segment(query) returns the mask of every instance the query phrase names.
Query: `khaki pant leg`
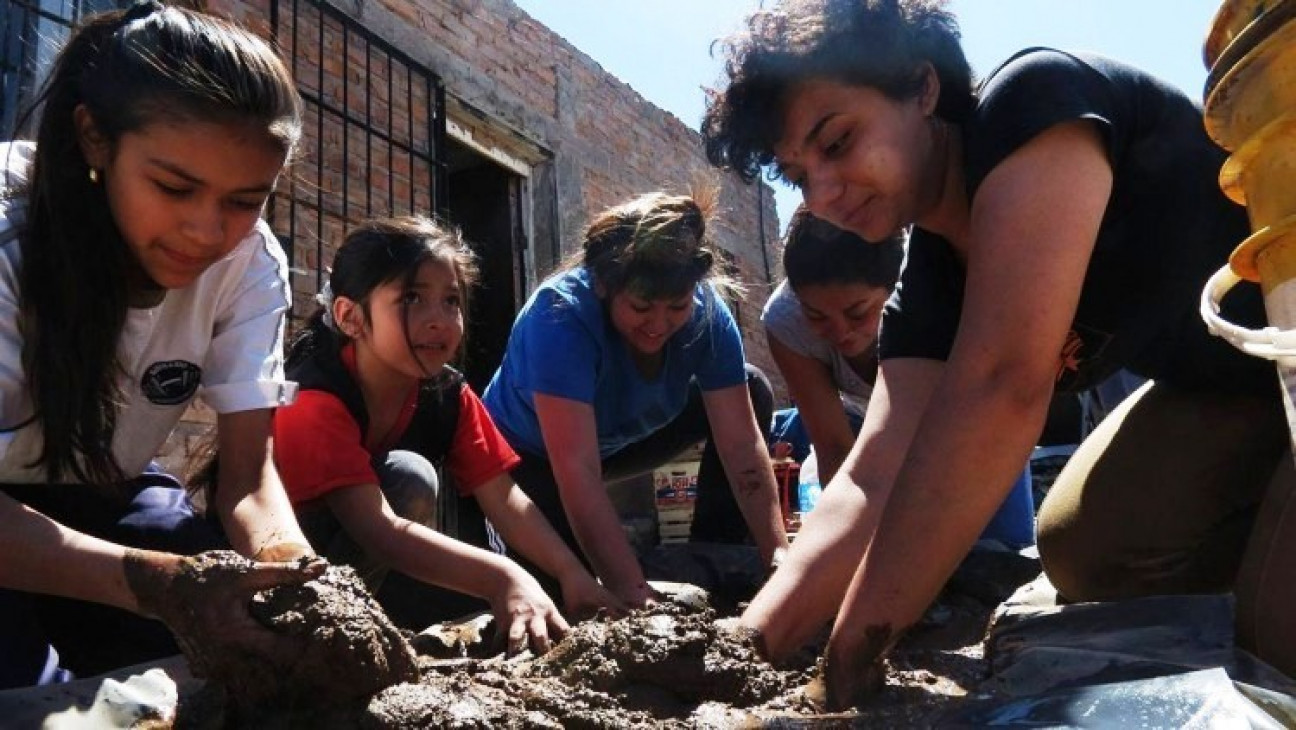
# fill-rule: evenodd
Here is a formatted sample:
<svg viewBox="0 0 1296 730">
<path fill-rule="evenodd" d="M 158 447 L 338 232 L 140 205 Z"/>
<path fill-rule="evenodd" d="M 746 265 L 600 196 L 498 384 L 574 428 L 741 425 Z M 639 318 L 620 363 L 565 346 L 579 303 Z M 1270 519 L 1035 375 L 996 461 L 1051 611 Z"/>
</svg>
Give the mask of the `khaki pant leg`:
<svg viewBox="0 0 1296 730">
<path fill-rule="evenodd" d="M 1255 396 L 1191 393 L 1149 382 L 1108 415 L 1068 462 L 1039 510 L 1039 549 L 1045 572 L 1063 597 L 1075 601 L 1103 600 L 1149 595 L 1222 592 L 1232 588 L 1259 505 L 1280 458 L 1290 458 L 1288 432 L 1279 399 Z"/>
<path fill-rule="evenodd" d="M 1238 643 L 1290 676 L 1296 676 L 1296 469 L 1291 458 L 1280 459 L 1263 503 L 1239 573 L 1236 590 Z"/>
</svg>

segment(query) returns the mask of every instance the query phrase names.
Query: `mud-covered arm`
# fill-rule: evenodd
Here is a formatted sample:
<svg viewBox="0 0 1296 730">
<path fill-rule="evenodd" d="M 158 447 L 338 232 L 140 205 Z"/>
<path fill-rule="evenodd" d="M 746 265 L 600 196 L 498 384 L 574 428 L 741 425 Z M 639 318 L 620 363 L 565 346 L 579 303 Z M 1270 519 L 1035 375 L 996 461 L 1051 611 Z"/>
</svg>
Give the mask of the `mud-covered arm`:
<svg viewBox="0 0 1296 730">
<path fill-rule="evenodd" d="M 256 409 L 218 415 L 218 431 L 220 462 L 218 485 L 212 500 L 232 546 L 237 552 L 257 560 L 284 561 L 313 553 L 296 520 L 292 507 L 272 461 L 271 409 Z"/>
<path fill-rule="evenodd" d="M 564 509 L 577 540 L 601 580 L 618 598 L 632 605 L 642 605 L 651 598 L 652 594 L 603 482 L 594 411 L 590 404 L 566 398 L 536 393 L 534 397 L 535 408 Z"/>
<path fill-rule="evenodd" d="M 788 542 L 780 510 L 776 483 L 764 436 L 757 424 L 747 386 L 743 383 L 716 390 L 703 390 L 703 399 L 717 452 L 723 465 L 736 501 L 754 538 L 766 565 L 775 565 L 787 548 Z"/>
<path fill-rule="evenodd" d="M 947 365 L 924 412 L 876 534 L 848 590 L 828 648 L 825 677 L 831 703 L 840 706 L 857 702 L 880 658 L 899 633 L 919 618 L 1005 498 L 1040 432 L 1053 389 L 1059 357 L 1079 299 L 1083 279 L 1112 186 L 1111 169 L 1097 131 L 1082 121 L 1051 127 L 1009 157 L 987 176 L 972 204 L 967 243 L 967 284 L 962 318 Z"/>
<path fill-rule="evenodd" d="M 859 437 L 838 474 L 827 484 L 817 507 L 807 517 L 782 566 L 751 602 L 740 623 L 757 631 L 766 657 L 778 662 L 808 642 L 833 619 L 878 522 L 918 421 L 945 364 L 931 360 L 906 358 L 883 362 Z"/>
<path fill-rule="evenodd" d="M 319 574 L 323 563 L 305 564 L 235 562 L 221 575 L 211 575 L 195 582 L 185 580 L 203 574 L 202 558 L 188 558 L 168 553 L 128 548 L 68 528 L 6 496 L 0 494 L 0 555 L 0 587 L 105 604 L 161 619 L 180 636 L 195 636 L 211 643 L 229 643 L 244 651 L 254 651 L 267 640 L 246 612 L 245 606 L 256 590 L 289 582 L 301 582 Z M 177 581 L 186 584 L 184 589 L 176 590 Z"/>
<path fill-rule="evenodd" d="M 827 484 L 843 464 L 855 441 L 855 436 L 846 415 L 838 387 L 834 381 L 831 368 L 823 362 L 796 352 L 781 342 L 773 332 L 767 329 L 767 338 L 771 354 L 783 377 L 790 397 L 797 406 L 815 451 L 821 481 Z"/>
</svg>

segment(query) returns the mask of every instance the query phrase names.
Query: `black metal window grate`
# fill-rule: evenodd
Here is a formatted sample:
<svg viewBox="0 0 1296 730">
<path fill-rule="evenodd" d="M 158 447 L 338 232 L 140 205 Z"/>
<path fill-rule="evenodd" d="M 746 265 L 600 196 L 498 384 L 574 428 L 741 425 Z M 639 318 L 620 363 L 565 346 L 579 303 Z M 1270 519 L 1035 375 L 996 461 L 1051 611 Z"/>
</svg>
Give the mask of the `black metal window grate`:
<svg viewBox="0 0 1296 730">
<path fill-rule="evenodd" d="M 301 317 L 313 311 L 313 296 L 323 284 L 329 262 L 348 229 L 369 216 L 443 213 L 446 205 L 445 89 L 439 77 L 338 10 L 316 0 L 270 0 L 272 34 L 287 60 L 305 104 L 303 140 L 290 176 L 275 195 L 268 216 L 273 229 L 286 245 L 294 273 L 294 314 Z"/>
<path fill-rule="evenodd" d="M 267 219 L 285 247 L 293 269 L 294 316 L 303 316 L 313 310 L 313 296 L 323 283 L 329 263 L 346 230 L 370 216 L 445 213 L 447 161 L 444 85 L 436 74 L 338 10 L 317 0 L 269 0 L 270 34 L 288 62 L 305 104 L 304 132 L 298 155 L 267 209 Z M 73 25 L 88 14 L 125 6 L 121 0 L 0 0 L 0 139 L 14 139 L 21 112 L 30 105 Z"/>
<path fill-rule="evenodd" d="M 51 68 L 56 55 L 68 37 L 72 26 L 85 15 L 112 9 L 121 5 L 113 0 L 0 0 L 0 83 L 0 139 L 13 139 L 18 133 L 17 124 L 21 114 L 32 102 Z"/>
</svg>

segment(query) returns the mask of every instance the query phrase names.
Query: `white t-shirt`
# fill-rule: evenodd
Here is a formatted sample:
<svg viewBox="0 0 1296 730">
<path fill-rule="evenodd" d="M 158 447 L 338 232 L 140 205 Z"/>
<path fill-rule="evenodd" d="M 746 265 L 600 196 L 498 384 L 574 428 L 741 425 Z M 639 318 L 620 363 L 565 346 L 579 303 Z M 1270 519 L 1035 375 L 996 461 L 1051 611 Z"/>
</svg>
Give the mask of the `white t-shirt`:
<svg viewBox="0 0 1296 730">
<path fill-rule="evenodd" d="M 770 334 L 791 351 L 829 366 L 832 372 L 833 381 L 840 393 L 846 410 L 863 417 L 873 387 L 858 375 L 845 357 L 825 340 L 814 333 L 798 299 L 785 279 L 770 296 L 760 317 Z"/>
<path fill-rule="evenodd" d="M 196 393 L 218 414 L 274 407 L 291 403 L 297 387 L 284 379 L 282 347 L 286 312 L 290 303 L 286 257 L 265 221 L 259 221 L 251 234 L 231 253 L 202 273 L 190 287 L 168 291 L 159 306 L 129 310 L 119 345 L 119 359 L 125 373 L 119 385 L 125 402 L 117 416 L 112 452 L 127 475 L 141 473 L 160 448 Z M 11 429 L 32 419 L 33 409 L 21 360 L 22 341 L 18 329 L 18 275 L 21 253 L 15 230 L 25 217 L 25 200 L 0 200 L 0 428 Z M 28 466 L 41 451 L 42 433 L 34 421 L 0 433 L 0 483 L 38 483 L 48 481 L 43 470 Z M 20 178 L 34 149 L 28 142 L 0 143 L 0 186 Z"/>
</svg>

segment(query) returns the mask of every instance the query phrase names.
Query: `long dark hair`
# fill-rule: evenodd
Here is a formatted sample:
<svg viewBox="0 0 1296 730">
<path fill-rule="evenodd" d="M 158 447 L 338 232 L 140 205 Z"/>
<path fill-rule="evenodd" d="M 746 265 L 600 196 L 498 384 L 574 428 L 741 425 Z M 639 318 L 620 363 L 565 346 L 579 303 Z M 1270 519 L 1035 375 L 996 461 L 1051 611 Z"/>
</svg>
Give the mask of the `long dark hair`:
<svg viewBox="0 0 1296 730">
<path fill-rule="evenodd" d="M 68 474 L 86 483 L 111 484 L 126 478 L 112 454 L 111 445 L 121 399 L 117 350 L 128 307 L 128 279 L 133 257 L 113 221 L 104 187 L 91 180 L 74 121 L 75 110 L 84 106 L 111 151 L 121 136 L 159 122 L 190 123 L 195 121 L 255 125 L 290 155 L 300 135 L 301 103 L 286 69 L 270 45 L 247 31 L 208 15 L 145 1 L 126 11 L 93 15 L 76 30 L 62 50 L 33 108 L 42 107 L 36 138 L 36 154 L 25 191 L 29 212 L 21 231 L 20 328 L 27 385 L 43 435 L 43 450 L 32 466 L 44 465 L 52 482 Z"/>
<path fill-rule="evenodd" d="M 326 291 L 321 294 L 319 307 L 290 344 L 285 365 L 291 370 L 322 347 L 336 353 L 350 340 L 331 319 L 332 302 L 337 297 L 345 297 L 358 303 L 367 323 L 370 317 L 370 296 L 375 289 L 389 282 L 398 281 L 406 288 L 414 286 L 420 266 L 427 261 L 443 261 L 454 270 L 460 286 L 461 308 L 465 321 L 469 313 L 468 294 L 479 278 L 476 257 L 455 226 L 424 217 L 413 216 L 368 220 L 352 230 L 335 254 Z M 411 345 L 407 317 L 403 323 L 406 342 Z M 459 344 L 461 352 L 466 336 Z"/>
<path fill-rule="evenodd" d="M 708 91 L 707 107 L 701 127 L 708 160 L 715 166 L 733 170 L 749 182 L 774 161 L 773 147 L 782 135 L 783 112 L 789 93 L 801 84 L 814 79 L 871 87 L 896 100 L 911 99 L 922 92 L 927 62 L 933 66 L 941 86 L 935 114 L 948 122 L 961 123 L 970 113 L 974 102 L 972 72 L 960 45 L 960 35 L 955 17 L 944 9 L 945 0 L 782 0 L 772 9 L 756 11 L 747 18 L 747 28 L 722 40 L 719 45 L 724 61 L 724 88 Z"/>
</svg>

